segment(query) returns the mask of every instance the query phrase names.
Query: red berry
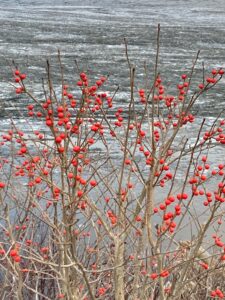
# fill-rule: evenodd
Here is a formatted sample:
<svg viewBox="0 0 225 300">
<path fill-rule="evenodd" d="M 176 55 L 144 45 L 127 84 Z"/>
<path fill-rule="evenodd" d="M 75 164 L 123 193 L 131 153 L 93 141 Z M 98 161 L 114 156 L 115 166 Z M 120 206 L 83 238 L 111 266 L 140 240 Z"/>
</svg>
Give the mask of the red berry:
<svg viewBox="0 0 225 300">
<path fill-rule="evenodd" d="M 16 256 L 12 259 L 14 259 L 14 261 L 18 263 L 21 262 L 21 257 L 20 256 Z"/>
<path fill-rule="evenodd" d="M 203 89 L 204 88 L 204 84 L 199 84 L 198 88 L 199 86 L 199 89 Z"/>
<path fill-rule="evenodd" d="M 211 297 L 216 297 L 217 293 L 214 291 L 211 292 Z"/>
<path fill-rule="evenodd" d="M 159 205 L 159 206 L 161 210 L 165 210 L 166 209 L 166 205 L 163 203 Z"/>
<path fill-rule="evenodd" d="M 5 187 L 5 183 L 1 182 L 0 183 L 0 188 L 4 188 Z"/>
<path fill-rule="evenodd" d="M 82 196 L 84 192 L 82 190 L 78 190 L 77 192 L 77 196 L 80 197 Z"/>
<path fill-rule="evenodd" d="M 155 279 L 159 276 L 155 273 L 152 273 L 150 276 L 150 278 L 154 280 Z"/>
<path fill-rule="evenodd" d="M 74 152 L 79 153 L 81 149 L 80 148 L 79 146 L 74 146 L 73 149 Z"/>
<path fill-rule="evenodd" d="M 97 183 L 95 180 L 91 180 L 90 183 L 91 186 L 94 187 L 98 184 Z"/>
<path fill-rule="evenodd" d="M 17 250 L 13 249 L 10 251 L 10 256 L 13 257 L 17 256 L 18 254 Z"/>
<path fill-rule="evenodd" d="M 137 215 L 139 216 L 136 216 L 135 220 L 138 222 L 142 221 L 142 220 L 141 216 Z"/>
<path fill-rule="evenodd" d="M 0 249 L 0 255 L 4 255 L 6 252 L 4 249 Z"/>
<path fill-rule="evenodd" d="M 19 75 L 21 79 L 22 80 L 26 79 L 26 74 L 23 74 Z"/>
<path fill-rule="evenodd" d="M 21 153 L 23 154 L 27 152 L 27 148 L 26 147 L 22 147 L 20 150 Z"/>
<path fill-rule="evenodd" d="M 55 142 L 59 144 L 60 142 L 61 144 L 62 138 L 59 136 L 58 136 L 55 138 Z"/>
<path fill-rule="evenodd" d="M 68 175 L 67 175 L 69 179 L 71 179 L 75 176 L 74 175 L 73 173 L 68 173 Z"/>
</svg>

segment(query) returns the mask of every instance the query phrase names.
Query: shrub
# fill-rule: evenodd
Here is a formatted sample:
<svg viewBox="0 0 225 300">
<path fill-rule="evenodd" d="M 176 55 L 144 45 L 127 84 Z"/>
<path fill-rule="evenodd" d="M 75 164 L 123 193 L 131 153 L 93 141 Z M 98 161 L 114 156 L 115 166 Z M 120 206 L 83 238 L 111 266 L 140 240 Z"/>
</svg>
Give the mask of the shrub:
<svg viewBox="0 0 225 300">
<path fill-rule="evenodd" d="M 1 174 L 0 185 L 1 225 L 0 262 L 1 268 L 0 287 L 1 299 L 90 299 L 196 299 L 223 298 L 224 280 L 225 241 L 222 235 L 222 222 L 224 211 L 225 193 L 224 172 L 225 164 L 209 159 L 211 152 L 225 143 L 224 127 L 225 121 L 221 115 L 209 124 L 204 119 L 193 128 L 198 128 L 189 140 L 186 133 L 191 131 L 196 121 L 193 108 L 197 100 L 220 81 L 224 73 L 223 68 L 213 69 L 209 75 L 204 74 L 203 80 L 197 83 L 193 79 L 197 57 L 190 72 L 182 75 L 173 95 L 165 87 L 158 70 L 159 42 L 158 44 L 153 81 L 137 90 L 135 86 L 135 71 L 127 56 L 130 78 L 130 96 L 128 108 L 115 106 L 116 92 L 111 95 L 102 89 L 108 78 L 102 76 L 93 84 L 87 73 L 81 71 L 77 86 L 81 96 L 75 96 L 74 83 L 68 85 L 64 78 L 62 63 L 59 55 L 61 69 L 60 96 L 55 90 L 49 64 L 47 81 L 43 83 L 43 97 L 39 100 L 29 89 L 27 83 L 29 77 L 16 68 L 13 72 L 15 93 L 25 95 L 29 98 L 27 119 L 28 129 L 22 130 L 12 118 L 10 129 L 1 138 Z"/>
</svg>

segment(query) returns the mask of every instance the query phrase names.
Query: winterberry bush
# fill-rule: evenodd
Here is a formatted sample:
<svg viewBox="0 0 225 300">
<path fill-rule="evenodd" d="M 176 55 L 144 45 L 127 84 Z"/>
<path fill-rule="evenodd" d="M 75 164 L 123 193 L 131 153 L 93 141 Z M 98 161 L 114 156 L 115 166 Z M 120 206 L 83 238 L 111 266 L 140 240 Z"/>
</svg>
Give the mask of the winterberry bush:
<svg viewBox="0 0 225 300">
<path fill-rule="evenodd" d="M 135 70 L 127 56 L 130 81 L 130 94 L 127 108 L 115 105 L 117 93 L 104 92 L 104 84 L 111 79 L 103 76 L 93 82 L 86 72 L 80 72 L 78 81 L 69 83 L 64 79 L 63 68 L 60 56 L 61 82 L 55 83 L 48 64 L 47 80 L 43 84 L 43 97 L 39 99 L 29 88 L 29 74 L 24 74 L 18 67 L 13 70 L 13 85 L 18 96 L 25 95 L 29 101 L 27 108 L 27 123 L 30 129 L 22 130 L 12 118 L 10 130 L 1 135 L 0 182 L 0 299 L 117 299 L 213 299 L 224 298 L 225 288 L 224 280 L 225 240 L 222 229 L 225 210 L 225 162 L 208 159 L 216 147 L 221 147 L 225 142 L 223 112 L 211 123 L 194 113 L 195 103 L 217 84 L 225 74 L 221 67 L 204 73 L 198 83 L 193 79 L 197 57 L 191 70 L 182 75 L 172 94 L 164 84 L 158 69 L 158 46 L 154 74 L 151 81 L 146 81 L 140 89 L 135 87 Z M 190 140 L 187 135 L 195 123 L 195 129 Z M 56 83 L 61 92 L 56 94 Z"/>
</svg>

